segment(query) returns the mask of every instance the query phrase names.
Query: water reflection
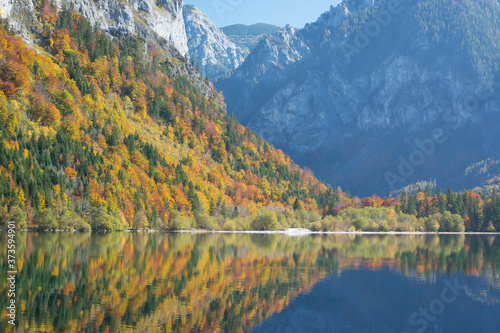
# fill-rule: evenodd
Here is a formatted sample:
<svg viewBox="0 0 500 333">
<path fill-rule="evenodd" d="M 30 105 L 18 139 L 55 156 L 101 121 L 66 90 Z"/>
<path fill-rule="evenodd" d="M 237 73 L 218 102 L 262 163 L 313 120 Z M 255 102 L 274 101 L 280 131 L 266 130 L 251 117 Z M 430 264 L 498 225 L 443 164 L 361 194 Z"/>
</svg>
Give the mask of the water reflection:
<svg viewBox="0 0 500 333">
<path fill-rule="evenodd" d="M 279 235 L 263 235 L 219 234 L 214 235 L 109 233 L 105 234 L 19 233 L 17 240 L 19 272 L 17 276 L 18 331 L 159 332 L 243 332 L 247 331 L 282 332 L 385 332 L 416 331 L 423 326 L 410 325 L 409 316 L 431 302 L 442 291 L 446 279 L 460 278 L 460 283 L 467 285 L 467 290 L 425 329 L 429 332 L 464 332 L 442 324 L 456 317 L 463 319 L 478 313 L 482 324 L 475 332 L 488 332 L 488 325 L 494 325 L 499 308 L 500 237 L 491 236 L 470 236 L 458 235 L 436 236 L 409 235 L 399 236 L 362 236 L 334 235 L 299 237 Z M 2 246 L 0 253 L 0 304 L 6 304 L 6 246 Z M 10 328 L 3 320 L 0 326 L 2 332 Z M 1 244 L 6 244 L 6 234 L 1 234 Z"/>
</svg>

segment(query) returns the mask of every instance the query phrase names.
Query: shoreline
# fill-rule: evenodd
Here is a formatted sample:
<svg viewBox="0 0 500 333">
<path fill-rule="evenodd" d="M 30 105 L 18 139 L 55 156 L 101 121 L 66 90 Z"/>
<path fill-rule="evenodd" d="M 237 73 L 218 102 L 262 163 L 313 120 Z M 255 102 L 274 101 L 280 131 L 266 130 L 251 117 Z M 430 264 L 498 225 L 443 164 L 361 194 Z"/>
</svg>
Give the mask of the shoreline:
<svg viewBox="0 0 500 333">
<path fill-rule="evenodd" d="M 500 235 L 500 232 L 427 232 L 396 232 L 398 231 L 380 232 L 355 231 L 351 232 L 347 231 L 344 232 L 340 231 L 336 232 L 314 231 L 309 230 L 300 232 L 290 231 L 286 230 L 280 231 L 220 231 L 194 230 L 178 230 L 176 231 L 172 230 L 165 233 L 183 233 L 202 234 L 206 233 L 217 234 L 217 233 L 224 234 L 280 234 L 294 236 L 319 235 L 340 235 L 344 234 L 349 235 Z"/>
<path fill-rule="evenodd" d="M 27 232 L 48 233 L 86 232 L 95 233 L 108 233 L 112 232 L 135 233 L 170 233 L 193 234 L 273 234 L 293 236 L 322 235 L 500 235 L 500 232 L 420 232 L 422 231 L 414 232 L 392 231 L 383 232 L 357 231 L 314 231 L 307 229 L 290 229 L 286 230 L 264 231 L 251 230 L 243 231 L 204 230 L 202 229 L 178 230 L 135 230 L 131 229 L 127 230 L 117 230 L 87 231 L 64 229 L 42 230 L 17 229 L 17 231 Z M 6 231 L 5 229 L 0 229 L 0 233 Z"/>
</svg>

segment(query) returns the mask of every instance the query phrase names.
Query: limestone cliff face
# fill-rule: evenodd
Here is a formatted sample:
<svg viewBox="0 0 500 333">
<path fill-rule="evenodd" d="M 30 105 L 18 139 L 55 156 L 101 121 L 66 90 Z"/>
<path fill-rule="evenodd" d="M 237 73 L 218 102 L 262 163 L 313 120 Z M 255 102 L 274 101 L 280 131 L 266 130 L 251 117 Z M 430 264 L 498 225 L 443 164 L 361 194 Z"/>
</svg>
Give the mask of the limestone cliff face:
<svg viewBox="0 0 500 333">
<path fill-rule="evenodd" d="M 288 28 L 263 39 L 230 78 L 219 80 L 216 85 L 225 95 L 228 106 L 243 123 L 306 166 L 310 167 L 321 178 L 335 185 L 341 185 L 358 193 L 368 195 L 389 189 L 384 177 L 385 172 L 397 170 L 400 155 L 405 157 L 415 149 L 414 141 L 416 137 L 427 138 L 435 128 L 450 128 L 445 151 L 453 151 L 461 158 L 456 168 L 461 168 L 495 150 L 491 144 L 500 141 L 499 134 L 478 139 L 477 131 L 468 128 L 495 130 L 492 124 L 499 114 L 500 95 L 495 87 L 495 77 L 498 73 L 498 47 L 494 42 L 495 36 L 487 37 L 492 28 L 500 25 L 500 12 L 497 0 L 480 5 L 461 0 L 459 6 L 466 8 L 472 19 L 453 27 L 453 17 L 444 6 L 429 0 L 409 1 L 347 0 L 322 15 L 317 21 L 298 31 Z M 447 161 L 434 154 L 431 163 L 425 164 L 403 180 L 408 184 L 421 179 L 438 178 L 438 186 L 454 185 L 452 178 L 460 171 L 444 173 Z M 447 31 L 433 21 L 430 9 L 444 20 Z M 472 17 L 481 17 L 485 25 L 474 26 Z M 471 34 L 463 42 L 456 36 Z M 458 33 L 464 26 L 471 30 Z M 360 32 L 365 34 L 365 40 L 359 37 Z M 464 152 L 470 148 L 470 154 Z"/>
<path fill-rule="evenodd" d="M 183 56 L 188 54 L 187 40 L 182 13 L 183 0 L 132 0 L 128 1 L 112 0 L 55 0 L 54 4 L 59 8 L 72 6 L 93 24 L 97 24 L 102 29 L 112 34 L 139 34 L 144 37 L 161 41 L 166 41 L 168 45 L 173 45 Z M 0 0 L 0 7 L 5 17 L 9 17 L 9 22 L 14 29 L 26 35 L 38 28 L 38 22 L 35 15 L 36 2 L 32 0 Z"/>
<path fill-rule="evenodd" d="M 189 54 L 191 58 L 199 63 L 203 72 L 208 74 L 212 78 L 219 76 L 227 71 L 233 70 L 241 65 L 248 53 L 243 50 L 228 39 L 225 34 L 196 7 L 190 5 L 186 5 L 183 12 L 186 30 L 188 37 Z"/>
</svg>

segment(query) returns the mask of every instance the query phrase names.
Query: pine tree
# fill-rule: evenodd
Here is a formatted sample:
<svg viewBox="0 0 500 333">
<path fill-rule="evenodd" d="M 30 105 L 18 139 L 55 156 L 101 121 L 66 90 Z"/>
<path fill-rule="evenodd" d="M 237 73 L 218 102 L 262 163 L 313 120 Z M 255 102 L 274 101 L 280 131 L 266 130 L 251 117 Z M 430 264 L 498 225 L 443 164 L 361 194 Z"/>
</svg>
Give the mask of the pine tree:
<svg viewBox="0 0 500 333">
<path fill-rule="evenodd" d="M 451 212 L 452 214 L 456 214 L 458 213 L 457 206 L 457 201 L 456 197 L 451 188 L 449 188 L 447 192 L 447 210 Z"/>
<path fill-rule="evenodd" d="M 488 226 L 491 224 L 497 231 L 500 230 L 500 198 L 495 190 L 491 194 L 490 200 L 486 201 L 483 211 L 483 226 Z"/>
<path fill-rule="evenodd" d="M 297 197 L 293 205 L 293 208 L 295 211 L 303 209 L 302 208 L 298 198 Z"/>
<path fill-rule="evenodd" d="M 227 218 L 229 216 L 229 212 L 227 208 L 227 206 L 224 200 L 222 200 L 220 211 L 220 215 L 224 218 Z"/>
<path fill-rule="evenodd" d="M 427 185 L 425 189 L 425 194 L 427 198 L 433 197 L 432 196 L 432 189 L 430 185 Z"/>
<path fill-rule="evenodd" d="M 493 225 L 497 231 L 500 231 L 500 198 L 495 189 L 492 194 L 491 201 L 492 199 L 492 221 Z"/>
<path fill-rule="evenodd" d="M 212 216 L 216 216 L 216 208 L 213 198 L 210 197 L 209 204 L 209 215 Z"/>
<path fill-rule="evenodd" d="M 415 215 L 417 214 L 417 202 L 416 195 L 411 195 L 410 193 L 407 207 L 406 214 Z"/>
<path fill-rule="evenodd" d="M 430 215 L 430 208 L 431 210 L 430 204 L 430 200 L 431 199 L 427 198 L 425 200 L 425 212 L 423 217 L 429 217 Z"/>
<path fill-rule="evenodd" d="M 465 193 L 462 195 L 458 194 L 456 197 L 456 207 L 455 211 L 452 211 L 452 214 L 458 214 L 462 216 L 463 217 L 465 217 L 466 213 L 466 195 Z"/>
<path fill-rule="evenodd" d="M 407 210 L 407 195 L 406 191 L 403 191 L 401 195 L 401 198 L 400 203 L 398 207 L 399 208 L 401 212 L 406 214 Z"/>
<path fill-rule="evenodd" d="M 438 210 L 440 214 L 444 214 L 446 210 L 446 204 L 444 196 L 443 198 L 443 193 L 441 189 L 440 188 L 437 192 L 437 204 Z"/>
</svg>

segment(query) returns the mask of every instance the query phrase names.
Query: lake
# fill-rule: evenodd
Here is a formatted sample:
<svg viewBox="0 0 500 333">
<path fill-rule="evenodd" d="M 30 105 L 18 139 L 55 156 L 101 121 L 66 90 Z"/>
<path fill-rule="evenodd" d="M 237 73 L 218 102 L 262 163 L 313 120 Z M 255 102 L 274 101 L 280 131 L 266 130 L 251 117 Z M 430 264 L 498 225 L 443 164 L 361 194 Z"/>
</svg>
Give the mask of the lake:
<svg viewBox="0 0 500 333">
<path fill-rule="evenodd" d="M 0 234 L 0 301 L 2 312 L 1 331 L 30 332 L 276 332 L 475 332 L 499 332 L 500 323 L 500 236 L 488 235 L 312 235 L 298 237 L 283 235 L 234 234 L 88 233 L 42 233 L 18 232 L 16 240 L 18 272 L 16 278 L 17 323 L 13 328 L 7 321 L 7 234 Z"/>
</svg>

